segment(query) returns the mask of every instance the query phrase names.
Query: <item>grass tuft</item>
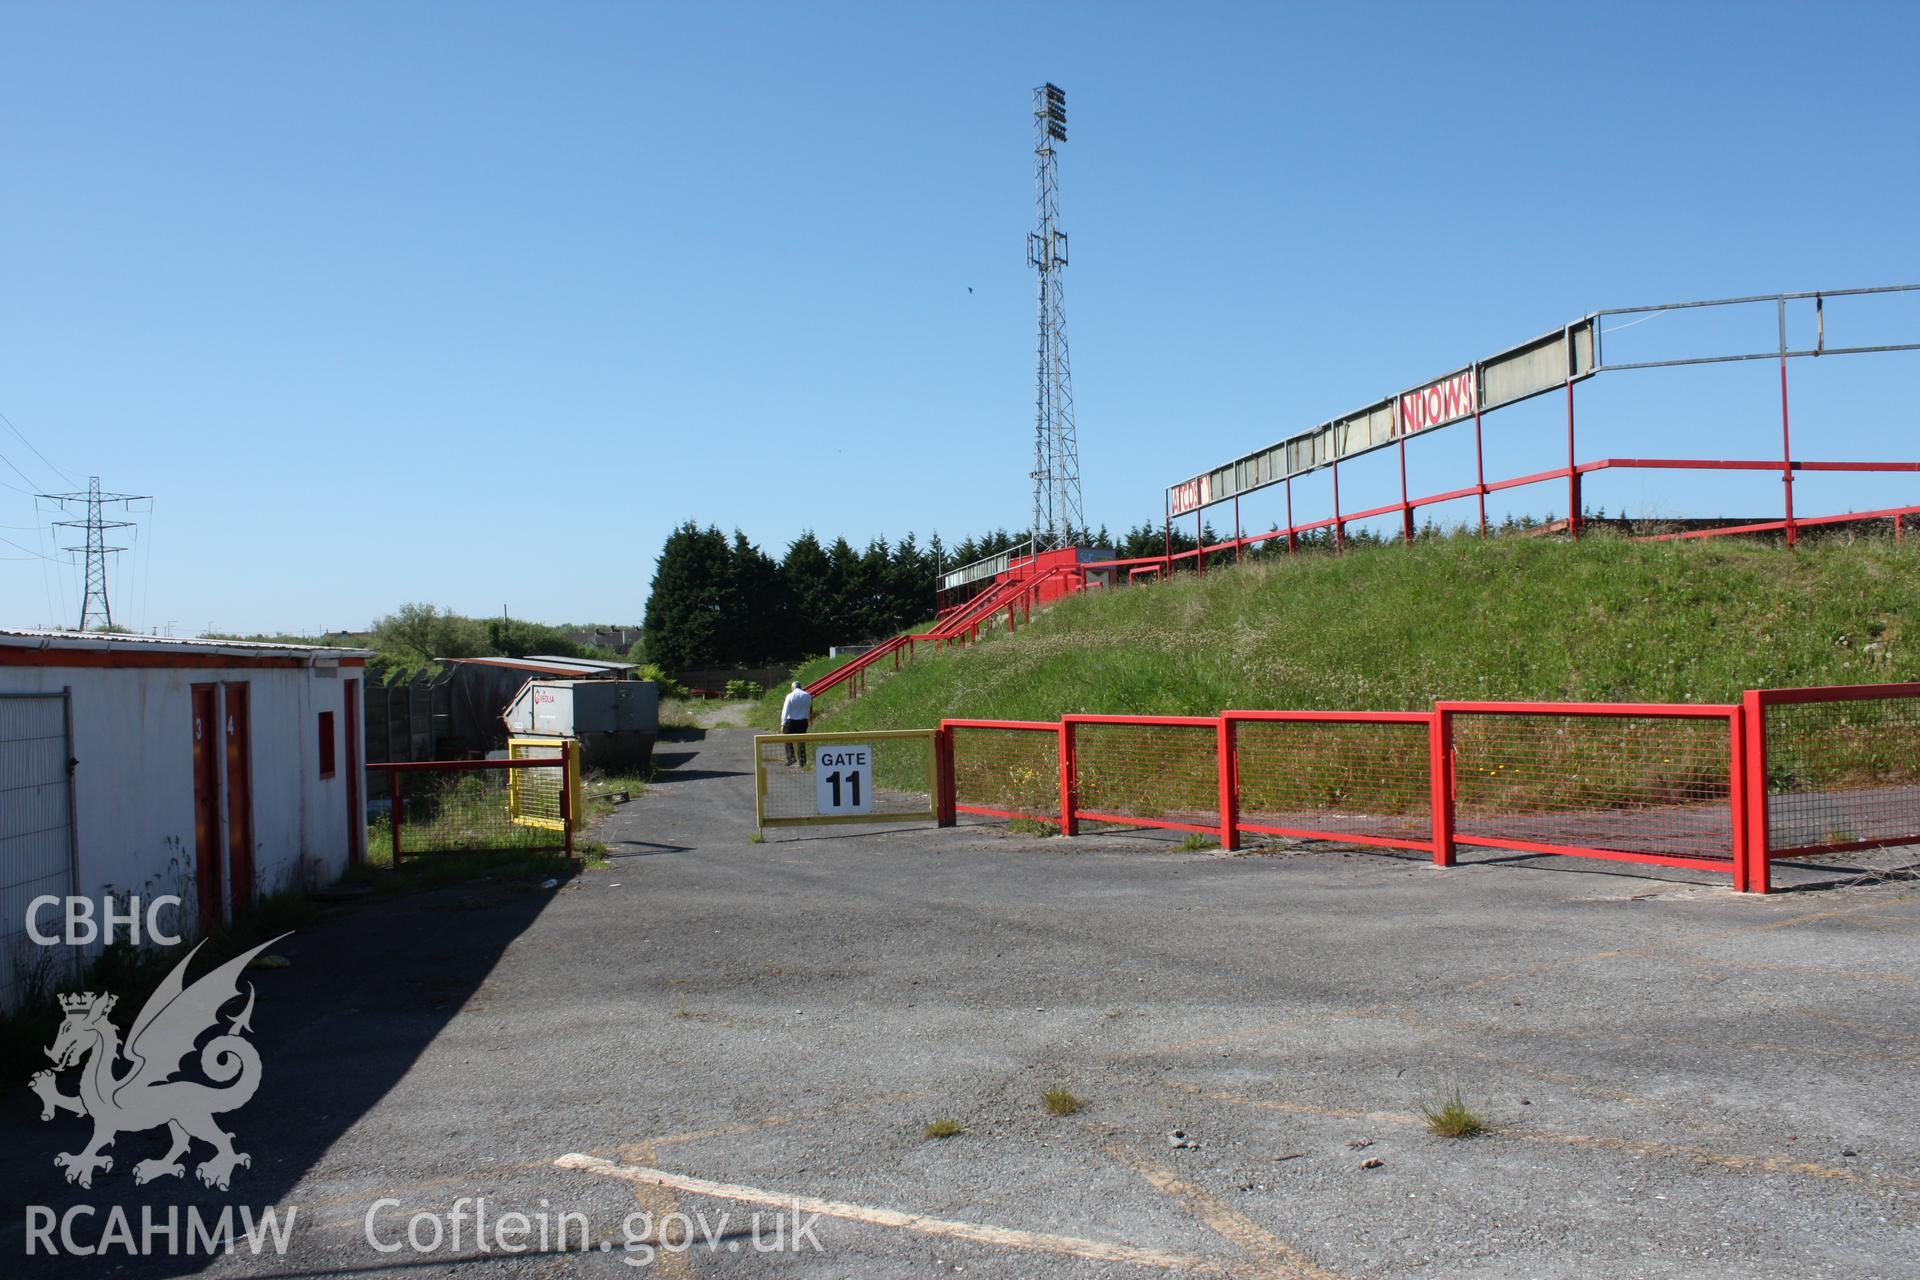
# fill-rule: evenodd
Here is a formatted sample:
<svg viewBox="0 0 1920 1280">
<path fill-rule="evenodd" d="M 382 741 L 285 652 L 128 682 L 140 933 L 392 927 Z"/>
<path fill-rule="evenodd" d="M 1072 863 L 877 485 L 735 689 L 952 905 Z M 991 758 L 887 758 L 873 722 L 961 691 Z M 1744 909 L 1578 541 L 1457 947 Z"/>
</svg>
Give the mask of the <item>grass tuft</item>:
<svg viewBox="0 0 1920 1280">
<path fill-rule="evenodd" d="M 1044 838 L 1054 837 L 1060 834 L 1059 825 L 1041 820 L 1026 818 L 1016 818 L 1008 821 L 1007 830 L 1012 833 L 1028 835 Z"/>
<path fill-rule="evenodd" d="M 1436 1105 L 1422 1105 L 1421 1112 L 1430 1131 L 1436 1136 L 1453 1139 L 1471 1138 L 1488 1132 L 1489 1125 L 1484 1113 L 1467 1104 L 1457 1087 L 1449 1097 L 1442 1100 Z"/>
<path fill-rule="evenodd" d="M 1050 1115 L 1058 1117 L 1068 1116 L 1079 1112 L 1084 1106 L 1083 1101 L 1065 1088 L 1056 1087 L 1047 1090 L 1042 1097 L 1043 1108 Z"/>
<path fill-rule="evenodd" d="M 1176 850 L 1186 852 L 1197 852 L 1215 849 L 1219 847 L 1218 842 L 1198 833 L 1190 833 L 1175 846 Z"/>
<path fill-rule="evenodd" d="M 923 1138 L 933 1140 L 949 1138 L 964 1133 L 964 1128 L 959 1121 L 949 1118 L 940 1118 L 930 1122 L 923 1128 Z"/>
</svg>

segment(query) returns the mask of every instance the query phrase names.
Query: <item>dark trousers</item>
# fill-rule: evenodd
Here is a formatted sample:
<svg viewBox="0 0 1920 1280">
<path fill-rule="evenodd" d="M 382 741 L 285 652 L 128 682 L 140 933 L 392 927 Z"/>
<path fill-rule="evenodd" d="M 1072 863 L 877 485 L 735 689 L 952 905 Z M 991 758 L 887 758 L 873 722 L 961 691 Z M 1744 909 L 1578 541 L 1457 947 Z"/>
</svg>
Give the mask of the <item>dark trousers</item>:
<svg viewBox="0 0 1920 1280">
<path fill-rule="evenodd" d="M 807 764 L 806 748 L 804 744 L 786 743 L 786 761 L 789 766 L 797 762 L 803 769 Z M 781 733 L 786 734 L 804 734 L 808 731 L 809 719 L 787 719 L 782 722 Z"/>
</svg>

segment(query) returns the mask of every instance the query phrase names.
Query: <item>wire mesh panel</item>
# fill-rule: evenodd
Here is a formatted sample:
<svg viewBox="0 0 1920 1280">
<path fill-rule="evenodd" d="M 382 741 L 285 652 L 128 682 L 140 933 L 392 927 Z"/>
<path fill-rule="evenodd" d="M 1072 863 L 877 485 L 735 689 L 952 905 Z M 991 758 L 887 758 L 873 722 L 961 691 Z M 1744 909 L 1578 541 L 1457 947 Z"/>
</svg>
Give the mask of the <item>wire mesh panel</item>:
<svg viewBox="0 0 1920 1280">
<path fill-rule="evenodd" d="M 66 697 L 58 693 L 0 696 L 0 1008 L 12 1007 L 32 986 L 51 977 L 64 976 L 73 959 L 65 948 L 35 946 L 27 933 L 28 907 L 34 898 L 46 895 L 64 898 L 73 892 L 71 810 Z M 41 924 L 44 930 L 55 931 L 51 910 Z"/>
<path fill-rule="evenodd" d="M 1471 704 L 1442 704 L 1436 712 L 1450 718 L 1455 839 L 1463 843 L 1727 870 L 1734 865 L 1732 720 L 1737 707 L 1609 708 L 1561 704 Z"/>
<path fill-rule="evenodd" d="M 1168 717 L 1068 717 L 1063 722 L 1071 736 L 1075 813 L 1080 820 L 1217 833 L 1220 828 L 1218 720 Z"/>
<path fill-rule="evenodd" d="M 955 808 L 961 812 L 1011 818 L 1028 818 L 1058 821 L 1060 808 L 1059 765 L 1059 725 L 1016 722 L 942 721 L 951 743 Z"/>
<path fill-rule="evenodd" d="M 1771 857 L 1842 851 L 1875 845 L 1920 843 L 1920 687 L 1875 687 L 1761 692 L 1757 695 L 1764 717 L 1764 771 L 1766 790 L 1767 855 Z"/>
<path fill-rule="evenodd" d="M 565 831 L 565 813 L 582 814 L 582 771 L 579 767 L 578 740 L 553 737 L 518 737 L 509 739 L 508 758 L 513 760 L 570 758 L 573 767 L 563 772 L 543 769 L 511 770 L 507 779 L 510 818 L 518 824 L 554 831 Z M 568 807 L 563 807 L 560 788 L 563 777 L 571 787 Z"/>
<path fill-rule="evenodd" d="M 850 822 L 885 822 L 935 818 L 937 783 L 934 729 L 861 733 L 778 734 L 755 736 L 754 761 L 757 815 L 760 826 Z"/>
<path fill-rule="evenodd" d="M 1425 849 L 1432 839 L 1431 716 L 1425 713 L 1340 714 L 1228 712 L 1233 724 L 1239 830 Z"/>
<path fill-rule="evenodd" d="M 574 811 L 559 808 L 570 770 L 564 756 L 552 756 L 551 762 L 477 761 L 419 762 L 368 766 L 373 801 L 386 807 L 370 824 L 367 837 L 369 856 L 375 862 L 427 854 L 554 849 L 569 848 L 568 818 Z M 552 822 L 527 820 L 528 811 L 538 812 L 550 799 L 556 816 Z"/>
</svg>

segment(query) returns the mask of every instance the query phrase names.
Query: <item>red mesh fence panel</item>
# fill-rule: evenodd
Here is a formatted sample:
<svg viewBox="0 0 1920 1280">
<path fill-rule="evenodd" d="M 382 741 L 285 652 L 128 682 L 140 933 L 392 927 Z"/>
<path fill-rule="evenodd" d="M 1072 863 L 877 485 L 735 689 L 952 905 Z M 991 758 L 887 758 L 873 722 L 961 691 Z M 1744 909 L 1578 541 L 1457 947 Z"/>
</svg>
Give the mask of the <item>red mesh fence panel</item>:
<svg viewBox="0 0 1920 1280">
<path fill-rule="evenodd" d="M 1357 842 L 1420 845 L 1432 839 L 1429 716 L 1389 721 L 1235 718 L 1239 828 L 1272 834 L 1347 837 Z"/>
<path fill-rule="evenodd" d="M 1732 779 L 1730 721 L 1724 716 L 1603 715 L 1560 712 L 1499 713 L 1452 711 L 1455 838 L 1462 843 L 1526 842 L 1568 851 L 1615 851 L 1640 855 L 1649 862 L 1676 859 L 1732 863 L 1734 851 L 1730 798 Z"/>
<path fill-rule="evenodd" d="M 377 812 L 367 831 L 369 860 L 378 863 L 417 855 L 492 851 L 564 849 L 566 838 L 565 827 L 558 819 L 558 799 L 565 784 L 565 763 L 556 757 L 551 765 L 511 767 L 504 761 L 451 762 L 439 769 L 428 763 L 368 766 L 370 799 Z M 529 803 L 529 798 L 551 797 L 553 804 Z"/>
<path fill-rule="evenodd" d="M 1833 851 L 1875 844 L 1920 843 L 1920 695 L 1776 703 L 1762 692 L 1765 720 L 1768 854 L 1775 857 L 1794 852 Z"/>
<path fill-rule="evenodd" d="M 1187 723 L 1143 717 L 1119 722 L 1071 718 L 1074 736 L 1076 812 L 1089 821 L 1212 832 L 1219 831 L 1218 729 L 1212 720 Z"/>
<path fill-rule="evenodd" d="M 1060 821 L 1059 725 L 1053 724 L 1026 726 L 945 723 L 951 740 L 955 807 L 959 812 Z"/>
</svg>

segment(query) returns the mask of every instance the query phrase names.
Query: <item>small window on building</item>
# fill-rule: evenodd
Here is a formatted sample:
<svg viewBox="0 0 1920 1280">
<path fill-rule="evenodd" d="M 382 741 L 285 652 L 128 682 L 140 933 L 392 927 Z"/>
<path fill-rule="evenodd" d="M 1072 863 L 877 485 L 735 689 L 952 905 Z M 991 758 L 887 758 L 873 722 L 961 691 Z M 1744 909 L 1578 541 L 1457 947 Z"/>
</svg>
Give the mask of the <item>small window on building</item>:
<svg viewBox="0 0 1920 1280">
<path fill-rule="evenodd" d="M 324 779 L 333 777 L 336 772 L 336 742 L 334 713 L 330 711 L 319 712 L 319 776 Z"/>
</svg>

